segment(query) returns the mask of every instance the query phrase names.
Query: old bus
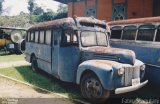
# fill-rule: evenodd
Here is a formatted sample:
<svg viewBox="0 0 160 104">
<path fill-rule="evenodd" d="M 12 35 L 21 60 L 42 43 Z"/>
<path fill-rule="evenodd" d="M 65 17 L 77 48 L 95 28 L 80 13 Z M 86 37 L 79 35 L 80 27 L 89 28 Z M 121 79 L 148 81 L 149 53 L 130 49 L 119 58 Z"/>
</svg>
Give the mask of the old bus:
<svg viewBox="0 0 160 104">
<path fill-rule="evenodd" d="M 127 20 L 109 22 L 108 24 L 110 25 L 111 29 L 111 37 L 110 42 L 111 46 L 119 48 L 131 49 L 132 50 L 135 52 L 138 59 L 141 60 L 147 65 L 146 70 L 146 76 L 152 84 L 160 85 L 160 75 L 159 77 L 160 71 L 160 17 L 152 17 L 148 18 L 144 18 Z"/>
<path fill-rule="evenodd" d="M 119 94 L 128 92 L 136 90 L 144 86 L 148 81 L 141 82 L 141 78 L 143 77 L 145 70 L 145 65 L 141 61 L 137 60 L 134 52 L 130 50 L 125 49 L 111 48 L 109 44 L 108 38 L 108 34 L 109 30 L 106 29 L 106 23 L 91 17 L 75 17 L 73 18 L 69 17 L 67 18 L 36 24 L 32 26 L 32 27 L 28 29 L 26 39 L 26 51 L 25 49 L 26 60 L 31 63 L 31 66 L 34 72 L 41 69 L 61 80 L 67 82 L 72 82 L 80 85 L 81 91 L 83 96 L 90 99 L 95 100 L 102 101 L 107 99 L 110 95 L 110 91 L 114 91 L 116 95 Z"/>
</svg>

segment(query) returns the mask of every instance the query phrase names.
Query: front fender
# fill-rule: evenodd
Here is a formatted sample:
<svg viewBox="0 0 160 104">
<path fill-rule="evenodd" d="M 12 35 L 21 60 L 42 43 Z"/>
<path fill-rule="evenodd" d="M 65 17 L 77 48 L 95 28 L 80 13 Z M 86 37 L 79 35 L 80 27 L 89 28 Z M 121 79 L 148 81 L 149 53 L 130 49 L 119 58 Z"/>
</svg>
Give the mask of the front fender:
<svg viewBox="0 0 160 104">
<path fill-rule="evenodd" d="M 104 89 L 111 90 L 115 89 L 114 88 L 114 84 L 113 75 L 114 71 L 113 70 L 112 65 L 106 62 L 103 61 L 105 60 L 87 60 L 89 61 L 85 61 L 79 65 L 77 72 L 77 76 L 76 81 L 77 84 L 80 84 L 80 82 L 82 75 L 84 72 L 89 70 L 90 71 L 94 72 L 96 74 L 100 81 Z"/>
</svg>

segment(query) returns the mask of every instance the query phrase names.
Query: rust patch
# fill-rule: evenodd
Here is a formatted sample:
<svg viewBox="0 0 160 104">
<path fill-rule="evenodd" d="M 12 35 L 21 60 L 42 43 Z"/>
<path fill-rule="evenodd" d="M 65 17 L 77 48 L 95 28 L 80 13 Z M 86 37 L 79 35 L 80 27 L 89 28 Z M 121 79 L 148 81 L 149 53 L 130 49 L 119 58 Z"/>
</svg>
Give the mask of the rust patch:
<svg viewBox="0 0 160 104">
<path fill-rule="evenodd" d="M 99 66 L 99 65 L 106 64 L 104 65 L 109 65 L 111 68 L 113 66 L 115 62 L 114 61 L 102 60 L 92 60 L 92 63 Z"/>
<path fill-rule="evenodd" d="M 36 24 L 29 28 L 28 30 L 36 29 L 40 28 L 49 27 L 62 25 L 66 24 L 70 24 L 74 22 L 72 18 L 65 18 L 63 19 L 58 19 L 53 21 L 43 22 Z"/>
<path fill-rule="evenodd" d="M 32 30 L 42 28 L 49 28 L 54 26 L 55 27 L 59 27 L 60 26 L 65 27 L 66 26 L 67 27 L 68 25 L 68 28 L 70 24 L 70 26 L 75 25 L 76 27 L 75 23 L 74 18 L 69 17 L 67 18 L 59 19 L 51 21 L 46 22 L 42 22 L 34 25 L 27 30 Z M 106 26 L 106 23 L 103 21 L 90 17 L 75 17 L 75 20 L 78 20 L 75 22 L 80 22 L 93 24 L 97 24 L 101 25 Z"/>
<path fill-rule="evenodd" d="M 112 21 L 107 23 L 108 25 L 112 25 L 125 24 L 132 24 L 143 23 L 156 22 L 160 22 L 160 16 L 156 17 L 153 17 L 145 18 L 131 19 L 126 20 Z"/>
<path fill-rule="evenodd" d="M 133 51 L 125 49 L 114 48 L 106 47 L 92 47 L 94 48 L 89 48 L 90 51 L 93 51 L 99 53 L 122 53 L 123 52 L 128 54 L 131 55 L 134 53 Z"/>
<path fill-rule="evenodd" d="M 105 22 L 92 17 L 77 17 L 76 19 L 80 22 L 91 23 L 95 24 L 106 25 Z"/>
</svg>

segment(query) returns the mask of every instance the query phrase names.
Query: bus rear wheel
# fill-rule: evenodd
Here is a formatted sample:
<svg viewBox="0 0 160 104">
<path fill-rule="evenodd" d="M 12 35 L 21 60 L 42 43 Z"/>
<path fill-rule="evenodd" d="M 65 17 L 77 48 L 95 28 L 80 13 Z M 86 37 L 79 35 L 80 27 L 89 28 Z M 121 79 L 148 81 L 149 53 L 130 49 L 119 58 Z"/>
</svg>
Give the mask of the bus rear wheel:
<svg viewBox="0 0 160 104">
<path fill-rule="evenodd" d="M 102 103 L 108 99 L 110 95 L 110 91 L 104 89 L 102 85 L 97 76 L 93 73 L 87 73 L 89 74 L 85 74 L 84 77 L 83 75 L 80 83 L 81 91 L 81 92 L 84 97 L 85 98 L 89 100 L 94 103 Z"/>
<path fill-rule="evenodd" d="M 37 72 L 38 71 L 37 60 L 35 56 L 32 56 L 31 61 L 31 67 L 34 72 Z"/>
</svg>

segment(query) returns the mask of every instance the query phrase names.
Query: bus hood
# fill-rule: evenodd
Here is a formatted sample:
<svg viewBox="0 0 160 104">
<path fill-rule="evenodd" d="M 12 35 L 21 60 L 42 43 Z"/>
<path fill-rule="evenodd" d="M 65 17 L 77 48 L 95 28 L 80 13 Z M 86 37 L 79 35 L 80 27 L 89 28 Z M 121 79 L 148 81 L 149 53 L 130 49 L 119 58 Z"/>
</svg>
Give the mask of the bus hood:
<svg viewBox="0 0 160 104">
<path fill-rule="evenodd" d="M 114 48 L 108 47 L 102 47 L 96 46 L 98 47 L 90 47 L 83 49 L 84 53 L 84 56 L 85 60 L 92 59 L 110 60 L 119 62 L 123 63 L 130 64 L 134 65 L 136 58 L 135 53 L 133 51 L 125 49 Z"/>
</svg>

